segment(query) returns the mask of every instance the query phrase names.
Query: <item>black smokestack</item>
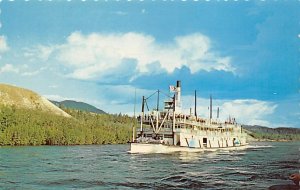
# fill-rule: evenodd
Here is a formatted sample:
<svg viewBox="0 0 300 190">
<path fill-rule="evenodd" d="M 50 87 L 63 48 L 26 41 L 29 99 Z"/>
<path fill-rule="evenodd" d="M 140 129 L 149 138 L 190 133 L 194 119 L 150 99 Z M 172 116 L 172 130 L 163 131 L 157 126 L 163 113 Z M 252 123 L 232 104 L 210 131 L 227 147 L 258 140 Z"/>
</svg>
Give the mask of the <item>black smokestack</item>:
<svg viewBox="0 0 300 190">
<path fill-rule="evenodd" d="M 181 81 L 178 80 L 177 83 L 177 87 L 181 87 Z"/>
<path fill-rule="evenodd" d="M 194 110 L 195 108 L 194 112 L 196 113 L 194 113 L 196 118 L 197 116 L 197 98 L 196 89 L 195 91 L 195 106 Z"/>
<path fill-rule="evenodd" d="M 212 95 L 210 95 L 210 119 L 212 119 Z"/>
<path fill-rule="evenodd" d="M 142 112 L 144 112 L 144 107 L 145 99 L 143 95 L 142 100 Z"/>
</svg>

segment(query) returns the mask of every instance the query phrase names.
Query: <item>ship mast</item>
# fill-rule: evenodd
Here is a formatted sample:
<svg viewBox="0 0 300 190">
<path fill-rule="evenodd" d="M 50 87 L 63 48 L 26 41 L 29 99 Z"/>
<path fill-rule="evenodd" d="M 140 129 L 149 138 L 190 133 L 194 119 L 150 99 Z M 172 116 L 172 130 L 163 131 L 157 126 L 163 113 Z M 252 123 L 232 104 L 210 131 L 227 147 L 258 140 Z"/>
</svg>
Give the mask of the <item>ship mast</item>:
<svg viewBox="0 0 300 190">
<path fill-rule="evenodd" d="M 133 127 L 132 142 L 136 141 L 135 140 L 135 129 L 136 125 L 135 127 L 136 123 L 136 89 L 135 89 L 134 104 L 134 122 Z"/>
<path fill-rule="evenodd" d="M 175 95 L 174 93 L 173 102 L 173 114 L 172 129 L 173 143 L 174 146 L 175 144 L 175 120 L 176 116 L 175 118 L 176 104 L 176 100 Z"/>
<path fill-rule="evenodd" d="M 212 95 L 210 95 L 210 124 L 212 121 Z"/>
<path fill-rule="evenodd" d="M 142 100 L 142 113 L 140 121 L 140 130 L 142 136 L 143 130 L 143 124 L 144 112 L 144 108 L 145 98 L 143 95 Z"/>
<path fill-rule="evenodd" d="M 157 131 L 159 127 L 159 95 L 160 91 L 158 89 L 157 94 L 157 103 L 156 118 L 156 124 L 155 131 Z"/>
<path fill-rule="evenodd" d="M 194 114 L 197 120 L 197 98 L 196 89 L 195 92 L 195 101 Z"/>
</svg>

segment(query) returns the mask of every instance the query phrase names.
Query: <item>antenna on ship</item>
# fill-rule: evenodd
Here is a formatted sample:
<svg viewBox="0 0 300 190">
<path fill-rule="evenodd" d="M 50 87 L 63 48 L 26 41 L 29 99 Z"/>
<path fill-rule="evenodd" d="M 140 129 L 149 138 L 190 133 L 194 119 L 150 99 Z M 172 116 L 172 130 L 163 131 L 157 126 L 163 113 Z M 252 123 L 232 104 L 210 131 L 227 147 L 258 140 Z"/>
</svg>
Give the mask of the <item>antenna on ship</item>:
<svg viewBox="0 0 300 190">
<path fill-rule="evenodd" d="M 212 119 L 212 95 L 210 95 L 210 123 Z"/>
<path fill-rule="evenodd" d="M 157 112 L 159 109 L 159 100 L 160 90 L 157 90 L 157 94 L 158 92 L 157 97 Z"/>
<path fill-rule="evenodd" d="M 157 92 L 157 105 L 156 120 L 156 130 L 158 130 L 159 124 L 159 95 L 160 91 L 158 89 Z"/>
<path fill-rule="evenodd" d="M 143 124 L 144 112 L 144 108 L 145 98 L 143 95 L 142 100 L 142 113 L 140 122 L 140 126 L 141 136 L 143 132 Z"/>
<path fill-rule="evenodd" d="M 134 104 L 134 118 L 133 131 L 132 142 L 136 141 L 135 140 L 135 132 L 136 118 L 136 87 L 135 89 Z"/>
<path fill-rule="evenodd" d="M 217 109 L 217 119 L 219 119 L 219 106 Z"/>
<path fill-rule="evenodd" d="M 176 97 L 174 93 L 173 100 L 173 112 L 172 127 L 172 131 L 173 141 L 173 145 L 175 145 L 175 137 L 174 139 L 175 132 L 174 134 L 175 130 L 175 121 L 176 115 L 175 117 L 176 105 Z"/>
<path fill-rule="evenodd" d="M 195 91 L 195 107 L 194 110 L 195 108 L 194 112 L 196 113 L 194 113 L 197 120 L 197 98 L 196 89 Z"/>
</svg>

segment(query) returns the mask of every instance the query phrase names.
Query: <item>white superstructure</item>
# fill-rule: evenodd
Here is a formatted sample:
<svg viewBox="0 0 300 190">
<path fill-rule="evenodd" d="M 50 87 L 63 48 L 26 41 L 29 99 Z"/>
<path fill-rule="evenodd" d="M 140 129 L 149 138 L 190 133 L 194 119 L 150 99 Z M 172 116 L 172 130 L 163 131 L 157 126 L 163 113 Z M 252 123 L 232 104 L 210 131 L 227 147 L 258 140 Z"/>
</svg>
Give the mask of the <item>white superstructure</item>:
<svg viewBox="0 0 300 190">
<path fill-rule="evenodd" d="M 195 95 L 195 114 L 183 114 L 181 104 L 181 82 L 178 80 L 176 86 L 170 86 L 170 91 L 174 94 L 168 100 L 164 101 L 164 107 L 161 111 L 159 108 L 159 98 L 160 90 L 157 91 L 157 109 L 149 110 L 147 101 L 149 97 L 147 98 L 143 97 L 142 102 L 142 112 L 138 119 L 140 126 L 135 131 L 134 137 L 136 137 L 131 144 L 131 153 L 163 152 L 186 151 L 198 152 L 211 149 L 212 150 L 223 148 L 238 147 L 246 145 L 246 134 L 244 133 L 241 125 L 236 123 L 235 119 L 230 119 L 225 122 L 220 122 L 219 119 L 212 119 L 212 115 L 210 111 L 210 118 L 205 119 L 196 115 L 196 92 Z M 212 99 L 209 106 L 212 111 Z"/>
</svg>

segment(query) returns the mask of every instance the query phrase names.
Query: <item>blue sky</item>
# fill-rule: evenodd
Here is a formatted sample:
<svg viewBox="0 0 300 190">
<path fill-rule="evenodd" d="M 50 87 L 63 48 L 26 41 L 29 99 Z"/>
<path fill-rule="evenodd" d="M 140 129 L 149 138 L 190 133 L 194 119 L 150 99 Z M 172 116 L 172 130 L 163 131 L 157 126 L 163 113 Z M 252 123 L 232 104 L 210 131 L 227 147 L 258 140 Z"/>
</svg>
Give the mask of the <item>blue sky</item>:
<svg viewBox="0 0 300 190">
<path fill-rule="evenodd" d="M 208 97 L 211 93 L 215 100 L 213 105 L 220 107 L 222 117 L 235 116 L 240 123 L 265 125 L 273 127 L 285 126 L 292 127 L 299 127 L 300 115 L 300 99 L 299 95 L 300 69 L 299 61 L 300 23 L 299 1 L 231 1 L 166 1 L 96 1 L 88 1 L 83 2 L 77 1 L 37 1 L 19 2 L 2 1 L 0 5 L 1 11 L 0 20 L 1 24 L 0 35 L 0 82 L 29 88 L 51 99 L 59 100 L 70 99 L 86 102 L 111 113 L 133 113 L 135 89 L 138 97 L 149 94 L 156 89 L 168 90 L 168 86 L 178 80 L 182 80 L 183 90 L 183 104 L 187 111 L 192 104 L 192 95 L 194 90 L 198 91 L 199 104 L 198 113 L 203 116 L 207 116 Z"/>
</svg>

